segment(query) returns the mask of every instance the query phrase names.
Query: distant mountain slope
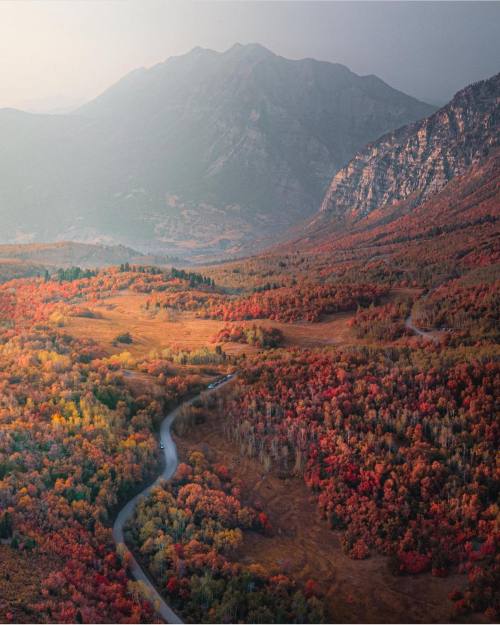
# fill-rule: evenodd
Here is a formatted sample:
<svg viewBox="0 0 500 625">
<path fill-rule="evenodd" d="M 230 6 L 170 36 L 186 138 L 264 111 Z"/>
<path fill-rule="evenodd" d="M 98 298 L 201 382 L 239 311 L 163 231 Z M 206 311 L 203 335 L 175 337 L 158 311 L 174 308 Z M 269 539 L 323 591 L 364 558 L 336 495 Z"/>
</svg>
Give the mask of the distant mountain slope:
<svg viewBox="0 0 500 625">
<path fill-rule="evenodd" d="M 364 148 L 342 169 L 335 175 L 323 200 L 320 213 L 311 225 L 312 229 L 338 217 L 352 221 L 363 218 L 374 210 L 404 202 L 401 206 L 410 209 L 439 191 L 454 177 L 465 173 L 467 169 L 483 160 L 500 145 L 500 73 L 491 78 L 469 86 L 457 93 L 450 103 L 429 117 L 389 133 Z"/>
<path fill-rule="evenodd" d="M 112 246 L 85 244 L 73 242 L 60 242 L 54 243 L 0 245 L 0 260 L 7 267 L 15 261 L 34 264 L 38 267 L 47 267 L 51 266 L 62 267 L 79 266 L 83 268 L 91 268 L 119 264 L 128 262 L 135 264 L 167 264 L 171 259 L 160 256 L 148 256 L 122 245 Z"/>
<path fill-rule="evenodd" d="M 4 259 L 0 258 L 0 284 L 16 278 L 22 278 L 42 275 L 45 270 L 45 267 L 25 261 L 13 259 Z"/>
<path fill-rule="evenodd" d="M 435 109 L 388 86 L 375 76 L 358 76 L 344 66 L 307 59 L 289 61 L 258 45 L 235 45 L 223 54 L 198 48 L 183 56 L 172 58 L 152 68 L 134 71 L 91 102 L 69 115 L 34 115 L 8 110 L 0 111 L 0 236 L 3 241 L 69 239 L 90 242 L 119 242 L 139 248 L 172 252 L 230 250 L 256 237 L 280 231 L 315 211 L 333 174 L 364 145 L 389 130 L 430 114 Z"/>
</svg>

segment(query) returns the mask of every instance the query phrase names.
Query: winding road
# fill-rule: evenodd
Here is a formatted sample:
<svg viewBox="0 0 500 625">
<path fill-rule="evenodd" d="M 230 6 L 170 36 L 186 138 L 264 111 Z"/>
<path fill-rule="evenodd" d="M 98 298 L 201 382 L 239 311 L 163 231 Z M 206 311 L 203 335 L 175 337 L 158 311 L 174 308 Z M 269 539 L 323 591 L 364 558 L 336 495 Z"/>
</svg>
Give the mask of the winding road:
<svg viewBox="0 0 500 625">
<path fill-rule="evenodd" d="M 176 446 L 171 436 L 171 426 L 183 407 L 191 404 L 201 397 L 198 395 L 182 403 L 165 417 L 160 426 L 160 441 L 164 447 L 165 466 L 163 470 L 154 482 L 126 503 L 119 513 L 114 523 L 112 532 L 113 538 L 120 553 L 128 556 L 130 564 L 129 568 L 130 572 L 135 579 L 142 583 L 147 592 L 148 597 L 158 613 L 167 623 L 183 623 L 180 617 L 171 609 L 158 592 L 148 576 L 139 564 L 130 550 L 125 543 L 124 536 L 124 527 L 133 514 L 138 501 L 145 497 L 162 481 L 171 479 L 178 467 L 178 456 Z M 213 389 L 204 391 L 204 393 L 212 393 L 223 387 L 234 379 L 234 375 Z"/>
<path fill-rule="evenodd" d="M 415 326 L 413 319 L 413 309 L 405 321 L 405 326 L 416 334 L 424 338 L 431 340 L 435 342 L 439 342 L 439 335 L 432 331 L 426 331 L 422 330 Z"/>
<path fill-rule="evenodd" d="M 405 326 L 413 332 L 419 336 L 437 343 L 440 341 L 440 334 L 435 331 L 426 331 L 422 330 L 415 326 L 413 319 L 414 306 L 413 306 L 409 315 L 405 321 Z M 425 301 L 433 292 L 439 288 L 438 285 L 432 289 L 423 297 L 422 301 Z"/>
</svg>

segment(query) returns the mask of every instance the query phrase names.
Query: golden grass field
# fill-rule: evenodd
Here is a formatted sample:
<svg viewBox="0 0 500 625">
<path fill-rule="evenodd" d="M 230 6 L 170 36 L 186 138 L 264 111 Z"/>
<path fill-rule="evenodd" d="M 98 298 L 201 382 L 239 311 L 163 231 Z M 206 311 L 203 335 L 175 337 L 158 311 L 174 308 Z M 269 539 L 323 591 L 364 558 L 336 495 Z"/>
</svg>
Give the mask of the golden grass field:
<svg viewBox="0 0 500 625">
<path fill-rule="evenodd" d="M 193 313 L 170 312 L 162 311 L 155 313 L 145 310 L 145 303 L 149 295 L 125 292 L 87 307 L 96 314 L 96 318 L 78 317 L 69 317 L 65 322 L 65 327 L 68 332 L 78 337 L 93 338 L 110 354 L 128 350 L 135 358 L 166 348 L 198 349 L 204 346 L 213 345 L 212 340 L 219 330 L 228 325 L 256 324 L 277 327 L 282 331 L 287 346 L 315 347 L 356 341 L 347 323 L 354 313 L 339 313 L 323 321 L 315 323 L 300 322 L 296 323 L 284 323 L 266 320 L 239 322 L 228 322 L 195 318 Z M 257 351 L 255 347 L 233 343 L 226 343 L 223 349 L 229 354 Z M 133 343 L 129 345 L 112 345 L 116 336 L 129 331 L 133 339 Z"/>
</svg>

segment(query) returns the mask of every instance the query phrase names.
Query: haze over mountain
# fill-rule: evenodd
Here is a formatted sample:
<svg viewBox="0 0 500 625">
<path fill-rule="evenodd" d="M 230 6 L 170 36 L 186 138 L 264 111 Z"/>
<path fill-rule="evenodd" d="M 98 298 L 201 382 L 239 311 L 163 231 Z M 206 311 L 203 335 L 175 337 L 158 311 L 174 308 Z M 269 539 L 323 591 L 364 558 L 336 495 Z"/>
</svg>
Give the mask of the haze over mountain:
<svg viewBox="0 0 500 625">
<path fill-rule="evenodd" d="M 366 144 L 387 131 L 430 114 L 434 108 L 391 88 L 375 76 L 358 76 L 344 66 L 307 59 L 292 62 L 256 45 L 235 45 L 223 54 L 198 48 L 153 67 L 132 72 L 93 101 L 69 115 L 33 115 L 9 109 L 0 111 L 0 237 L 5 242 L 73 239 L 78 241 L 128 244 L 141 249 L 180 253 L 233 251 L 261 236 L 281 231 L 316 210 L 332 175 Z"/>
</svg>

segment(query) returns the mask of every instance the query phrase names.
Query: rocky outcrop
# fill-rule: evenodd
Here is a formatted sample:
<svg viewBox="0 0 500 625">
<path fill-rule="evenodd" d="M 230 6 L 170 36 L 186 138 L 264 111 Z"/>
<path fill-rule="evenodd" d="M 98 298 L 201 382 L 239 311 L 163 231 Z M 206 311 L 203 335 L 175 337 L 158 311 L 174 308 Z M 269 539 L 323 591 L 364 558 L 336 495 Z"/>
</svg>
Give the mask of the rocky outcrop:
<svg viewBox="0 0 500 625">
<path fill-rule="evenodd" d="M 356 220 L 364 217 L 374 210 L 393 205 L 404 200 L 406 209 L 416 206 L 440 190 L 454 177 L 462 174 L 469 168 L 485 159 L 500 143 L 499 129 L 500 73 L 491 78 L 471 85 L 458 92 L 448 104 L 429 117 L 391 132 L 365 147 L 342 169 L 334 177 L 322 203 L 320 214 L 313 222 L 315 226 L 323 220 L 338 217 Z"/>
</svg>

